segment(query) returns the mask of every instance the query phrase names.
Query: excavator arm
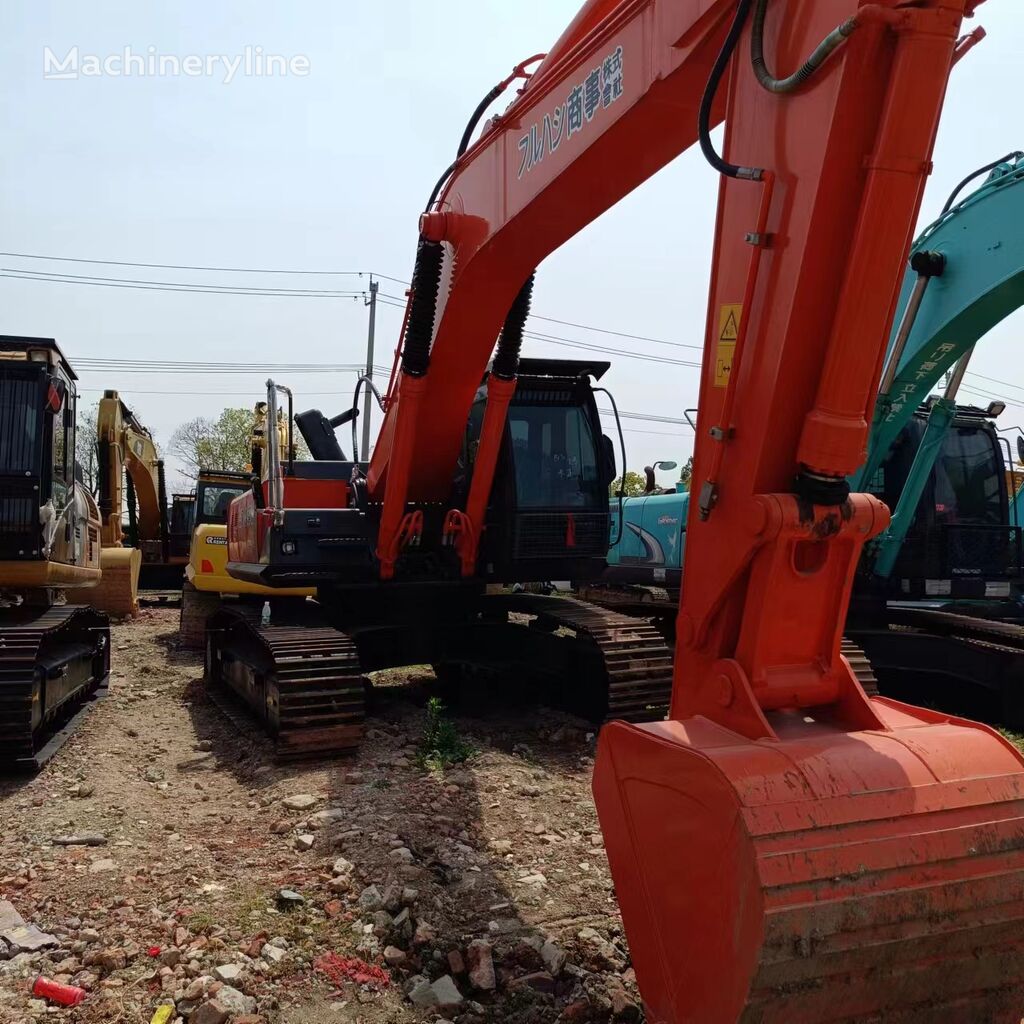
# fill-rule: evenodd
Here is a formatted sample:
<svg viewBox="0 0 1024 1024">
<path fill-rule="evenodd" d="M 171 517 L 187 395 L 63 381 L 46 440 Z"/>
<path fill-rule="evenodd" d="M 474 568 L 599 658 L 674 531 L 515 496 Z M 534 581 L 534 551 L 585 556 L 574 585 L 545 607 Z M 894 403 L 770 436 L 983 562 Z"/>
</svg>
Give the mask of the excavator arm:
<svg viewBox="0 0 1024 1024">
<path fill-rule="evenodd" d="M 150 432 L 121 400 L 116 391 L 107 390 L 99 403 L 97 414 L 97 433 L 99 496 L 98 501 L 102 522 L 101 583 L 82 598 L 92 606 L 116 614 L 137 615 L 139 580 L 143 559 L 164 562 L 168 560 L 167 512 L 163 465 Z M 127 546 L 124 542 L 123 517 L 127 508 L 137 534 Z M 137 520 L 134 505 L 125 498 L 129 486 L 137 503 Z"/>
<path fill-rule="evenodd" d="M 967 0 L 867 3 L 843 0 L 590 0 L 512 104 L 456 162 L 448 185 L 424 216 L 400 373 L 370 470 L 369 487 L 383 503 L 379 549 L 384 576 L 410 526 L 406 502 L 446 501 L 472 396 L 500 330 L 496 366 L 514 387 L 517 331 L 531 274 L 548 253 L 697 140 L 721 176 L 694 470 L 700 496 L 691 504 L 670 719 L 644 725 L 610 724 L 601 732 L 593 788 L 647 1018 L 658 1022 L 1019 1021 L 1024 992 L 1019 880 L 1024 874 L 1024 761 L 1012 746 L 987 728 L 866 696 L 838 651 L 851 583 L 863 544 L 887 526 L 888 510 L 870 495 L 850 494 L 847 479 L 862 464 L 885 350 L 963 16 L 978 5 Z M 715 153 L 709 129 L 725 118 L 724 156 Z M 472 494 L 459 527 L 459 537 L 473 537 Z M 799 69 L 778 79 L 769 68 Z"/>
</svg>

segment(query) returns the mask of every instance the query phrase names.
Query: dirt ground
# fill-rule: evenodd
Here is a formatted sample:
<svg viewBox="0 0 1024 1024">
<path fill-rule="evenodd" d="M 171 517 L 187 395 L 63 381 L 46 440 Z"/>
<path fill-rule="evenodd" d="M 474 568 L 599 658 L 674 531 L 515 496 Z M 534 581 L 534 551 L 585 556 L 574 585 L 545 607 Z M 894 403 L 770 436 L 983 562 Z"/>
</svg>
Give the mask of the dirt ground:
<svg viewBox="0 0 1024 1024">
<path fill-rule="evenodd" d="M 444 771 L 425 769 L 416 762 L 433 675 L 427 669 L 377 679 L 367 738 L 357 755 L 327 763 L 275 766 L 268 741 L 249 726 L 241 729 L 205 698 L 200 657 L 177 644 L 177 609 L 155 609 L 113 628 L 113 670 L 109 696 L 96 704 L 75 736 L 36 778 L 0 780 L 0 898 L 51 938 L 40 952 L 0 948 L 0 1024 L 19 1024 L 54 1019 L 93 1024 L 148 1023 L 160 1002 L 175 1004 L 170 1019 L 202 1024 L 313 1024 L 317 1022 L 471 1022 L 638 1021 L 642 1019 L 590 791 L 595 740 L 586 723 L 543 709 L 480 697 L 451 710 L 460 736 L 475 750 L 467 762 Z M 75 1009 L 58 1009 L 32 997 L 29 987 L 39 973 L 86 988 L 89 998 Z M 99 832 L 101 845 L 56 845 L 56 838 L 86 838 Z"/>
</svg>

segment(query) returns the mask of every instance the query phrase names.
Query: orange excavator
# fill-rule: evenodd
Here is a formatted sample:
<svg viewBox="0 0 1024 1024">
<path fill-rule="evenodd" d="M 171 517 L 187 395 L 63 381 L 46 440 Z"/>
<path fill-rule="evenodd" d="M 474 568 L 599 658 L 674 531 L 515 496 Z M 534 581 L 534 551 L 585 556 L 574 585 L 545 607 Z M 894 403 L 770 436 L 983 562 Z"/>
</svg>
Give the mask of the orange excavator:
<svg viewBox="0 0 1024 1024">
<path fill-rule="evenodd" d="M 514 102 L 469 145 L 472 126 L 424 212 L 399 372 L 387 396 L 385 420 L 366 474 L 357 463 L 328 511 L 288 504 L 280 466 L 250 504 L 232 508 L 229 543 L 239 557 L 234 571 L 297 583 L 320 579 L 319 601 L 328 612 L 342 601 L 347 569 L 356 564 L 370 595 L 399 597 L 405 585 L 451 570 L 451 552 L 464 581 L 479 577 L 510 405 L 519 400 L 518 353 L 507 327 L 543 258 L 679 154 L 697 143 L 721 178 L 690 512 L 671 705 L 668 720 L 606 725 L 599 741 L 593 788 L 647 1020 L 667 1024 L 965 1021 L 1018 1022 L 1024 1005 L 1024 756 L 990 728 L 865 694 L 839 647 L 858 554 L 890 518 L 881 500 L 850 492 L 847 479 L 863 461 L 876 388 L 951 68 L 981 36 L 960 33 L 979 0 L 589 0 L 530 77 Z M 467 420 L 497 336 L 468 491 L 453 489 L 465 449 Z M 432 589 L 424 611 L 437 612 L 442 590 Z M 710 133 L 725 121 L 722 155 Z"/>
</svg>

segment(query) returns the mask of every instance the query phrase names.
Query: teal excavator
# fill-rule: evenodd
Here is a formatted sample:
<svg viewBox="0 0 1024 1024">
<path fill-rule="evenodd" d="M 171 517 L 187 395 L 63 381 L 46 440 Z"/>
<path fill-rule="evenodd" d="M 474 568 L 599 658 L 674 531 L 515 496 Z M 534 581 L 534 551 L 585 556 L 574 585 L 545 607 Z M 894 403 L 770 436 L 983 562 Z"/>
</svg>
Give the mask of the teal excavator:
<svg viewBox="0 0 1024 1024">
<path fill-rule="evenodd" d="M 995 699 L 994 714 L 1011 725 L 1024 726 L 1024 608 L 1016 595 L 1024 578 L 1019 510 L 1020 488 L 1003 466 L 1014 462 L 993 421 L 1003 410 L 999 401 L 982 408 L 957 404 L 958 395 L 977 341 L 1024 302 L 1024 153 L 1014 152 L 972 173 L 957 186 L 937 220 L 923 231 L 913 245 L 875 410 L 867 460 L 850 485 L 883 496 L 893 510 L 890 528 L 864 551 L 847 626 L 847 656 L 860 662 L 862 682 L 871 683 L 868 661 L 885 689 L 891 680 L 910 687 L 916 697 L 949 683 L 962 697 L 986 693 Z M 672 629 L 678 600 L 689 496 L 683 491 L 642 495 L 612 505 L 612 545 L 604 584 L 585 588 L 582 595 L 595 603 L 648 614 Z M 961 199 L 964 188 L 984 175 L 984 184 Z M 942 395 L 931 394 L 945 377 Z"/>
</svg>

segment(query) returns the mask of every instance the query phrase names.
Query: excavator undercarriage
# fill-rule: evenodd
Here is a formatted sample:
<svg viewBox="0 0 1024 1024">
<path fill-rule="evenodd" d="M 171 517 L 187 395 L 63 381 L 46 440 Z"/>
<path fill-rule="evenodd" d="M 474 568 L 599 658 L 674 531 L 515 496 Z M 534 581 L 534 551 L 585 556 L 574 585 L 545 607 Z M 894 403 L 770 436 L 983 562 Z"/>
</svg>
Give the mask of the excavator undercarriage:
<svg viewBox="0 0 1024 1024">
<path fill-rule="evenodd" d="M 24 607 L 6 610 L 0 620 L 0 769 L 41 767 L 66 740 L 77 715 L 105 692 L 110 663 L 109 626 L 105 617 L 86 607 L 63 605 L 42 610 Z"/>
</svg>

